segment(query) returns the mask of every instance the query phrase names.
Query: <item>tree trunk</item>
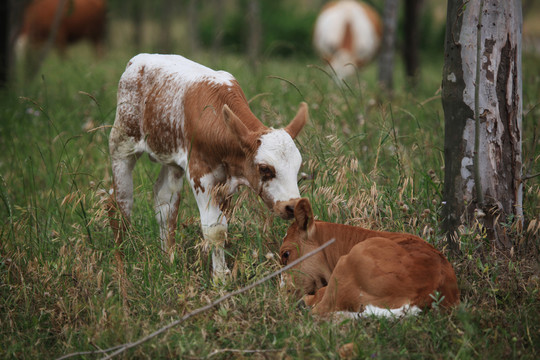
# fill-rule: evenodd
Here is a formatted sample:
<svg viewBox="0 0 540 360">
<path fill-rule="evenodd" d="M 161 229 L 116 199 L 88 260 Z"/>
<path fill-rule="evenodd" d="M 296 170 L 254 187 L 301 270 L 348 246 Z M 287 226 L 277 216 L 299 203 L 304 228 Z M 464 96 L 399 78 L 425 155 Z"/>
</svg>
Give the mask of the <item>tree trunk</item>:
<svg viewBox="0 0 540 360">
<path fill-rule="evenodd" d="M 404 34 L 405 38 L 403 51 L 405 64 L 406 75 L 415 82 L 416 76 L 418 75 L 419 63 L 419 52 L 421 35 L 419 29 L 420 28 L 421 12 L 423 4 L 423 0 L 405 0 L 405 17 Z"/>
<path fill-rule="evenodd" d="M 188 9 L 188 33 L 191 53 L 192 55 L 198 52 L 200 47 L 200 42 L 198 34 L 199 34 L 198 29 L 198 18 L 199 20 L 198 1 L 196 0 L 189 0 Z"/>
<path fill-rule="evenodd" d="M 174 12 L 174 2 L 171 0 L 163 0 L 161 4 L 160 38 L 159 41 L 159 52 L 164 53 L 171 53 L 172 51 L 171 29 L 172 21 L 172 16 Z"/>
<path fill-rule="evenodd" d="M 1 43 L 0 48 L 0 87 L 5 87 L 8 81 L 9 67 L 9 57 L 10 52 L 9 46 L 9 42 L 10 7 L 11 3 L 7 0 L 3 0 L 0 5 L 0 39 Z"/>
<path fill-rule="evenodd" d="M 254 69 L 256 68 L 260 53 L 262 37 L 261 12 L 261 6 L 259 0 L 249 0 L 248 7 L 248 18 L 249 34 L 247 47 L 248 45 L 248 56 L 250 63 Z"/>
<path fill-rule="evenodd" d="M 2 51 L 0 54 L 0 61 L 3 73 L 0 77 L 2 77 L 3 86 L 9 85 L 9 82 L 15 80 L 16 76 L 16 61 L 25 59 L 16 59 L 15 43 L 22 27 L 24 12 L 24 10 L 29 0 L 4 0 L 2 3 L 2 11 L 7 11 L 1 15 L 0 25 L 6 33 L 2 34 L 2 39 L 5 43 L 2 44 Z"/>
<path fill-rule="evenodd" d="M 521 75 L 521 32 L 522 24 L 521 1 L 493 0 L 449 0 L 448 4 L 445 46 L 445 58 L 442 83 L 442 98 L 445 120 L 445 173 L 443 219 L 443 228 L 452 249 L 458 250 L 458 229 L 460 225 L 471 225 L 475 218 L 485 227 L 488 238 L 499 248 L 510 248 L 512 244 L 502 224 L 522 219 L 521 150 L 522 92 Z"/>
<path fill-rule="evenodd" d="M 379 59 L 379 70 L 378 79 L 381 86 L 387 90 L 393 90 L 393 75 L 394 63 L 396 31 L 398 10 L 399 4 L 398 0 L 386 0 L 385 3 L 383 15 L 383 35 Z"/>
<path fill-rule="evenodd" d="M 143 35 L 144 29 L 143 31 L 144 17 L 144 2 L 141 0 L 135 0 L 133 3 L 132 12 L 133 30 L 134 28 L 133 35 L 133 43 L 135 48 L 135 52 L 140 52 L 143 48 Z"/>
<path fill-rule="evenodd" d="M 212 52 L 214 56 L 218 56 L 221 52 L 224 33 L 224 22 L 225 16 L 224 1 L 220 0 L 213 0 L 214 14 L 214 38 L 212 44 Z"/>
</svg>

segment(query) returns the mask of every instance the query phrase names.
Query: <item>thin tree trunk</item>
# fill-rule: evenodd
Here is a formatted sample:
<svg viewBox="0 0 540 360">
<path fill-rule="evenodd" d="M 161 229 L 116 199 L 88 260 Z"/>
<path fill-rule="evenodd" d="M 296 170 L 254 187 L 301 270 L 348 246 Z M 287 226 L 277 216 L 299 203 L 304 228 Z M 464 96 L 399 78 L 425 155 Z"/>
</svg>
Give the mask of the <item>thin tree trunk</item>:
<svg viewBox="0 0 540 360">
<path fill-rule="evenodd" d="M 248 57 L 251 64 L 253 68 L 256 68 L 260 53 L 262 35 L 261 16 L 261 8 L 259 0 L 249 0 L 248 7 L 248 24 L 249 28 L 248 47 Z"/>
<path fill-rule="evenodd" d="M 0 3 L 0 39 L 1 43 L 0 50 L 0 87 L 5 87 L 8 81 L 9 67 L 9 58 L 10 50 L 9 52 L 10 14 L 10 1 L 5 0 Z"/>
<path fill-rule="evenodd" d="M 495 0 L 470 1 L 459 0 L 448 2 L 445 48 L 445 59 L 442 84 L 442 99 L 445 118 L 445 176 L 443 218 L 443 227 L 450 245 L 456 251 L 458 247 L 458 228 L 463 224 L 469 227 L 476 218 L 486 229 L 488 238 L 499 248 L 510 248 L 512 244 L 502 224 L 515 220 L 522 221 L 521 148 L 522 93 L 521 80 L 521 35 L 522 17 L 520 1 Z M 477 191 L 483 195 L 483 204 L 478 197 Z M 480 72 L 476 81 L 477 60 Z M 479 27 L 480 10 L 482 14 L 482 23 Z M 481 49 L 477 55 L 477 46 Z M 475 143 L 478 150 L 475 154 Z"/>
<path fill-rule="evenodd" d="M 172 0 L 163 0 L 161 6 L 162 6 L 161 13 L 161 26 L 159 47 L 159 51 L 163 53 L 169 53 L 172 51 L 171 36 L 171 30 L 174 1 Z"/>
<path fill-rule="evenodd" d="M 17 60 L 24 62 L 25 58 L 16 58 L 17 55 L 15 49 L 16 42 L 20 33 L 21 32 L 25 8 L 28 4 L 29 0 L 4 0 L 3 3 L 7 8 L 7 20 L 2 19 L 3 26 L 7 26 L 7 34 L 5 34 L 6 50 L 0 56 L 2 56 L 2 61 L 4 61 L 5 73 L 7 84 L 16 78 L 16 74 L 19 75 L 16 71 L 17 67 L 16 64 Z M 22 56 L 25 54 L 17 54 Z"/>
<path fill-rule="evenodd" d="M 143 29 L 144 17 L 143 15 L 144 11 L 143 7 L 144 7 L 142 0 L 135 0 L 133 3 L 132 13 L 133 29 L 134 29 L 133 36 L 133 42 L 136 52 L 140 52 L 143 47 Z"/>
<path fill-rule="evenodd" d="M 398 0 L 386 0 L 385 3 L 383 15 L 383 35 L 379 59 L 379 69 L 378 80 L 382 87 L 389 91 L 393 89 L 393 77 L 394 63 L 396 35 L 397 19 L 399 3 Z"/>
<path fill-rule="evenodd" d="M 405 0 L 405 17 L 404 34 L 405 38 L 403 51 L 405 64 L 406 75 L 415 82 L 420 64 L 419 55 L 420 41 L 421 35 L 419 30 L 420 26 L 421 12 L 423 4 L 423 0 Z"/>
<path fill-rule="evenodd" d="M 198 29 L 198 19 L 199 15 L 198 6 L 198 0 L 189 0 L 188 9 L 188 29 L 190 48 L 192 54 L 197 53 L 200 47 L 200 43 Z"/>
<path fill-rule="evenodd" d="M 215 57 L 221 52 L 222 44 L 224 33 L 224 24 L 225 14 L 224 5 L 224 1 L 220 0 L 213 0 L 214 14 L 214 37 L 212 45 L 212 51 Z"/>
<path fill-rule="evenodd" d="M 57 8 L 55 10 L 54 16 L 48 36 L 47 41 L 43 44 L 39 50 L 39 54 L 36 58 L 32 59 L 29 58 L 30 53 L 26 53 L 25 66 L 27 67 L 26 71 L 29 79 L 32 79 L 39 71 L 50 51 L 57 42 L 58 31 L 64 14 L 64 9 L 66 8 L 67 0 L 59 0 L 57 4 Z"/>
</svg>

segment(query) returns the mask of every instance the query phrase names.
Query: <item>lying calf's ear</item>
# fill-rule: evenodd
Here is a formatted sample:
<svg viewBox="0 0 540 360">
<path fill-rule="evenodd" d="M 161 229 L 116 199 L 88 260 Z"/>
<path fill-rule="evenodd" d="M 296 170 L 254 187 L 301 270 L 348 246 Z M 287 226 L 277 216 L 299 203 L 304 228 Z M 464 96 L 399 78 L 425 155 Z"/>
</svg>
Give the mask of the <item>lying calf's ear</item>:
<svg viewBox="0 0 540 360">
<path fill-rule="evenodd" d="M 313 214 L 311 206 L 309 200 L 306 198 L 301 198 L 295 206 L 294 211 L 295 220 L 297 221 L 299 228 L 305 231 L 310 227 L 313 221 Z"/>
</svg>

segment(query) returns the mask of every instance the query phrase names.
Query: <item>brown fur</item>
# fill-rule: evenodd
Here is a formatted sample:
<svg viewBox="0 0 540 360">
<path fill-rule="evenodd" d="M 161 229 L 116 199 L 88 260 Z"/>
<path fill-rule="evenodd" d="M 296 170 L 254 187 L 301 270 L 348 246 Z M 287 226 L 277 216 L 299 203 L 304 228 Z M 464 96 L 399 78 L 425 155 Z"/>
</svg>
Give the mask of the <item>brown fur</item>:
<svg viewBox="0 0 540 360">
<path fill-rule="evenodd" d="M 353 36 L 350 22 L 345 23 L 345 29 L 341 45 L 341 48 L 347 50 L 348 52 L 352 52 L 353 50 Z"/>
<path fill-rule="evenodd" d="M 84 39 L 89 40 L 94 44 L 98 52 L 101 52 L 101 47 L 105 36 L 106 20 L 106 0 L 66 0 L 55 41 L 55 44 L 62 53 L 68 45 Z M 29 44 L 33 46 L 38 46 L 43 44 L 48 38 L 53 26 L 56 10 L 59 5 L 60 0 L 35 0 L 29 4 L 24 13 L 21 36 L 27 36 Z"/>
<path fill-rule="evenodd" d="M 238 176 L 245 171 L 249 172 L 245 177 L 254 177 L 253 169 L 245 168 L 245 164 L 251 163 L 258 146 L 256 139 L 269 130 L 250 112 L 245 96 L 238 83 L 235 81 L 231 91 L 220 91 L 219 87 L 204 83 L 193 86 L 187 91 L 185 100 L 186 118 L 193 121 L 186 121 L 185 128 L 186 133 L 184 138 L 188 141 L 191 150 L 190 165 L 190 172 L 193 178 L 197 179 L 210 172 L 220 164 L 226 164 L 229 176 Z M 244 139 L 243 145 L 237 141 L 235 136 L 230 130 L 224 121 L 218 121 L 219 116 L 223 116 L 221 110 L 225 104 L 241 120 L 232 124 L 242 123 L 249 131 L 249 138 Z M 212 103 L 212 108 L 206 105 Z"/>
<path fill-rule="evenodd" d="M 319 221 L 314 221 L 311 207 L 307 199 L 301 199 L 297 204 L 294 211 L 296 221 L 289 228 L 280 251 L 283 265 L 294 260 L 335 237 L 336 242 L 314 256 L 299 264 L 289 276 L 289 284 L 301 295 L 310 295 L 305 298 L 307 305 L 314 306 L 313 313 L 324 314 L 335 311 L 361 311 L 367 304 L 382 308 L 395 309 L 407 304 L 421 308 L 430 307 L 433 300 L 430 295 L 437 291 L 443 296 L 442 306 L 448 307 L 459 303 L 459 291 L 454 270 L 446 258 L 430 244 L 413 234 L 375 231 L 362 228 Z"/>
</svg>

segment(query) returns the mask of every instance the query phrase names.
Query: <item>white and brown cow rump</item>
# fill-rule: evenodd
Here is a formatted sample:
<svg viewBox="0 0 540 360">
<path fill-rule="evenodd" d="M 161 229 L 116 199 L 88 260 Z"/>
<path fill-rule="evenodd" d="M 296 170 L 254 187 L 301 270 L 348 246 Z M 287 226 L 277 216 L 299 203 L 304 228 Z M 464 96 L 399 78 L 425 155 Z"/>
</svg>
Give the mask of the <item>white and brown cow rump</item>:
<svg viewBox="0 0 540 360">
<path fill-rule="evenodd" d="M 304 198 L 299 200 L 294 210 L 296 220 L 289 228 L 280 250 L 281 261 L 283 265 L 295 260 L 334 238 L 335 242 L 313 256 L 297 265 L 283 276 L 285 288 L 299 296 L 303 296 L 306 304 L 313 307 L 313 314 L 328 315 L 336 312 L 354 318 L 370 315 L 386 316 L 390 317 L 406 314 L 415 314 L 424 309 L 430 308 L 435 301 L 445 308 L 458 304 L 460 295 L 454 270 L 448 260 L 430 244 L 417 236 L 410 234 L 369 230 L 364 228 L 320 221 L 315 221 L 311 206 L 308 200 Z"/>
<path fill-rule="evenodd" d="M 110 134 L 109 143 L 114 181 L 115 206 L 120 209 L 124 222 L 112 210 L 110 219 L 117 243 L 121 243 L 123 233 L 131 215 L 133 200 L 133 187 L 132 172 L 136 161 L 142 153 L 147 152 L 151 159 L 163 165 L 154 187 L 156 216 L 160 226 L 160 235 L 163 250 L 172 248 L 174 241 L 183 178 L 185 174 L 197 201 L 204 239 L 211 245 L 214 276 L 220 277 L 228 272 L 224 256 L 227 222 L 222 210 L 227 204 L 227 198 L 241 185 L 246 185 L 255 191 L 273 212 L 286 219 L 293 218 L 293 205 L 300 196 L 297 184 L 297 175 L 302 161 L 300 153 L 293 141 L 308 119 L 307 105 L 303 102 L 294 119 L 283 129 L 273 129 L 262 124 L 250 110 L 245 95 L 233 75 L 223 71 L 215 71 L 178 55 L 140 54 L 131 59 L 119 82 L 116 118 Z"/>
<path fill-rule="evenodd" d="M 382 36 L 382 23 L 379 15 L 372 7 L 365 3 L 352 0 L 345 0 L 341 1 L 331 1 L 324 6 L 319 14 L 314 27 L 313 43 L 316 50 L 322 58 L 329 63 L 336 73 L 337 77 L 342 79 L 355 73 L 355 68 L 360 68 L 370 62 L 376 55 L 380 47 Z"/>
</svg>

